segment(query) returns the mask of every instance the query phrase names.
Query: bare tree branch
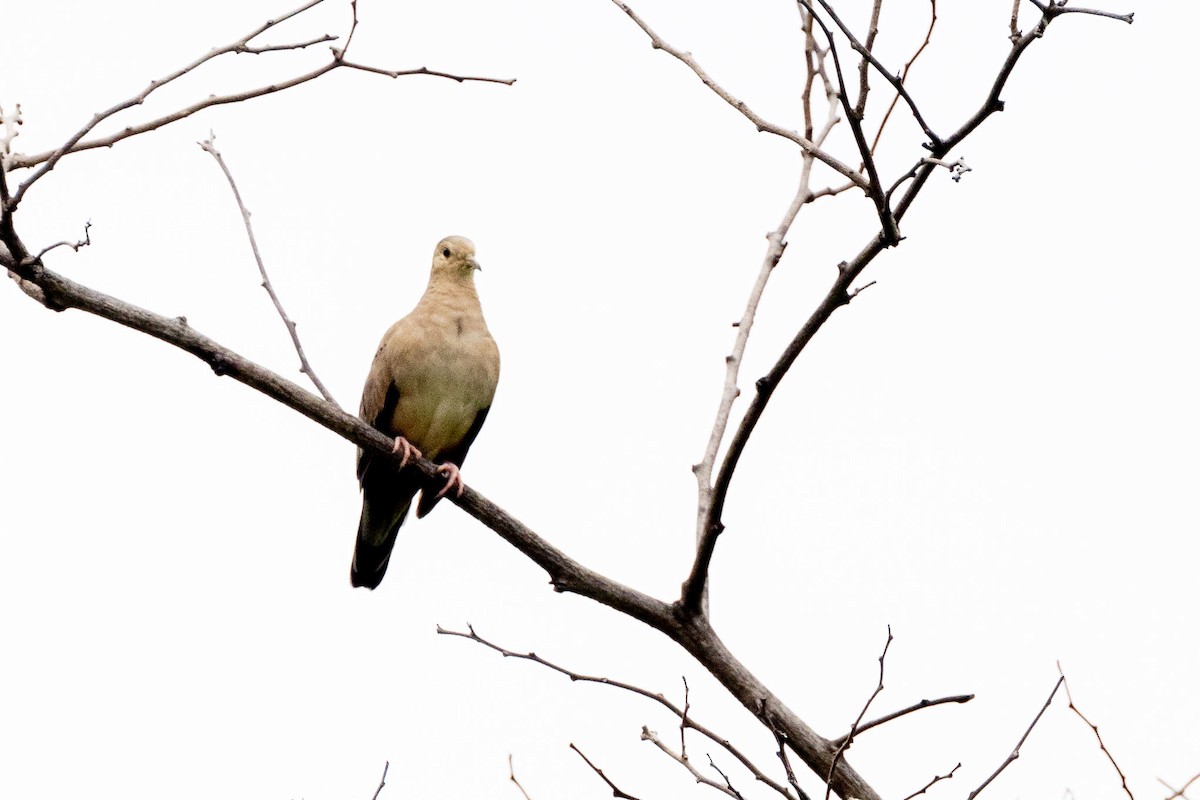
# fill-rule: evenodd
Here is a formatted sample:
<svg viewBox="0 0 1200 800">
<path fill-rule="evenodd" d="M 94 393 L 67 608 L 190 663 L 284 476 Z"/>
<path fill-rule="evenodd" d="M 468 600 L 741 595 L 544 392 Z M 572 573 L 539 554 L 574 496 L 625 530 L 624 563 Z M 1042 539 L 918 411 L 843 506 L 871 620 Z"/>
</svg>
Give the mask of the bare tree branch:
<svg viewBox="0 0 1200 800">
<path fill-rule="evenodd" d="M 65 240 L 60 241 L 43 248 L 32 258 L 36 261 L 39 261 L 48 253 L 60 247 L 67 247 L 77 252 L 83 247 L 91 245 L 90 236 L 91 220 L 85 222 L 83 239 L 72 242 Z"/>
<path fill-rule="evenodd" d="M 736 759 L 758 780 L 790 800 L 791 796 L 786 788 L 771 779 L 728 740 L 691 717 L 686 708 L 681 709 L 660 693 L 656 693 L 635 685 L 603 677 L 582 674 L 548 661 L 535 653 L 521 653 L 507 649 L 478 635 L 473 626 L 468 624 L 468 633 L 437 627 L 437 634 L 465 638 L 500 653 L 504 657 L 530 661 L 564 675 L 574 682 L 590 682 L 625 690 L 656 702 L 680 719 L 681 725 L 696 731 L 720 746 Z"/>
<path fill-rule="evenodd" d="M 1074 13 L 1097 16 L 1123 21 L 1131 25 L 1134 20 L 1134 12 L 1120 14 L 1097 9 L 1068 6 L 1066 0 L 1051 0 L 1047 3 L 1043 3 L 1038 0 L 1030 0 L 1030 2 L 1041 10 L 1044 15 L 1050 14 L 1054 15 Z"/>
<path fill-rule="evenodd" d="M 878 659 L 879 665 L 879 677 L 877 686 L 864 705 L 858 716 L 847 734 L 841 738 L 834 755 L 829 773 L 825 778 L 826 786 L 825 799 L 829 800 L 832 788 L 830 782 L 833 770 L 844 753 L 852 744 L 860 724 L 871 704 L 884 688 L 883 682 L 886 656 L 893 639 L 890 625 L 888 625 L 885 645 Z"/>
<path fill-rule="evenodd" d="M 919 702 L 908 707 L 860 725 L 854 731 L 855 736 L 880 725 L 913 712 L 938 705 L 950 703 L 966 703 L 975 698 L 974 694 L 943 697 L 933 700 L 924 699 Z M 831 740 L 834 745 L 840 745 L 852 735 L 848 733 L 841 737 Z"/>
<path fill-rule="evenodd" d="M 325 0 L 312 0 L 279 18 L 268 21 L 231 44 L 213 50 L 163 78 L 153 81 L 143 91 L 96 114 L 56 150 L 29 156 L 15 155 L 10 158 L 10 169 L 28 168 L 42 165 L 22 182 L 8 202 L 11 211 L 18 207 L 26 191 L 43 176 L 52 170 L 65 155 L 102 147 L 110 147 L 120 141 L 170 124 L 213 106 L 240 102 L 285 90 L 318 78 L 341 67 L 395 77 L 406 75 L 427 75 L 451 79 L 460 82 L 468 81 L 512 84 L 516 80 L 461 76 L 422 68 L 406 70 L 386 70 L 345 61 L 345 49 L 334 49 L 329 62 L 305 74 L 258 88 L 226 95 L 208 97 L 184 108 L 150 121 L 126 127 L 110 135 L 84 140 L 86 136 L 102 122 L 125 110 L 142 104 L 151 94 L 220 55 L 251 51 L 246 49 L 249 42 L 267 30 L 312 8 Z M 314 42 L 306 42 L 267 48 L 262 52 L 301 49 Z"/>
<path fill-rule="evenodd" d="M 879 72 L 881 76 L 891 84 L 899 96 L 905 100 L 914 118 L 928 139 L 931 149 L 939 146 L 940 140 L 923 118 L 915 101 L 908 92 L 902 80 L 881 64 L 869 49 L 859 41 L 836 13 L 827 0 L 817 0 L 850 43 L 853 49 L 857 52 Z M 798 0 L 807 6 L 807 0 Z"/>
<path fill-rule="evenodd" d="M 531 800 L 529 795 L 518 780 L 515 775 L 513 764 L 513 757 L 511 752 L 508 757 L 508 761 L 510 772 L 509 780 L 516 786 L 526 800 Z"/>
<path fill-rule="evenodd" d="M 936 0 L 930 0 L 930 21 L 925 38 L 912 57 L 907 61 L 900 74 L 900 84 L 904 84 L 913 65 L 930 43 L 937 19 Z M 893 97 L 882 119 L 869 151 L 874 154 L 882 136 L 884 130 L 900 98 L 898 91 Z M 1014 0 L 1015 5 L 1021 0 Z"/>
<path fill-rule="evenodd" d="M 385 766 L 378 786 L 371 800 L 378 800 L 380 794 L 384 788 L 387 774 L 390 763 L 385 761 Z"/>
<path fill-rule="evenodd" d="M 1017 743 L 1013 750 L 999 767 L 981 784 L 969 794 L 967 800 L 973 800 L 1020 755 L 1020 749 L 1038 722 L 1050 705 L 1059 688 L 1063 684 L 1065 679 L 1061 675 L 1044 704 Z"/>
<path fill-rule="evenodd" d="M 864 117 L 868 94 L 870 89 L 869 82 L 869 62 L 865 57 L 860 59 L 859 70 L 859 96 L 854 108 L 854 115 L 860 120 Z M 864 48 L 869 52 L 873 50 L 875 38 L 878 34 L 879 19 L 883 0 L 874 0 Z"/>
<path fill-rule="evenodd" d="M 909 800 L 927 792 L 932 786 L 941 781 L 951 779 L 956 771 L 962 766 L 960 761 L 947 775 L 936 776 L 920 789 L 902 799 Z"/>
<path fill-rule="evenodd" d="M 787 753 L 786 741 L 784 736 L 780 731 L 774 731 L 777 744 L 777 756 L 780 760 L 784 768 L 786 778 L 789 784 L 795 791 L 799 800 L 810 800 L 809 796 L 803 790 L 799 785 L 798 781 Z"/>
<path fill-rule="evenodd" d="M 300 360 L 300 373 L 307 375 L 322 396 L 331 403 L 337 404 L 335 399 L 316 374 L 306 357 L 298 335 L 296 323 L 289 318 L 271 282 L 262 259 L 251 222 L 251 215 L 244 203 L 233 176 L 221 154 L 215 147 L 215 134 L 210 133 L 209 138 L 197 144 L 214 158 L 224 174 L 230 186 L 241 214 L 246 231 L 258 269 L 262 278 L 262 286 L 266 291 L 285 325 Z"/>
<path fill-rule="evenodd" d="M 740 794 L 728 787 L 724 786 L 699 772 L 692 764 L 685 753 L 676 753 L 667 746 L 655 732 L 649 730 L 648 726 L 643 726 L 640 738 L 644 741 L 650 741 L 664 753 L 688 770 L 697 783 L 709 786 L 731 797 L 741 798 Z"/>
<path fill-rule="evenodd" d="M 1156 779 L 1173 793 L 1163 800 L 1175 800 L 1180 797 L 1186 798 L 1185 791 L 1195 782 L 1200 779 L 1200 773 L 1197 773 L 1184 784 L 1181 788 L 1177 790 L 1160 778 Z"/>
<path fill-rule="evenodd" d="M 707 87 L 751 121 L 760 132 L 768 132 L 796 143 L 804 151 L 841 174 L 862 188 L 867 189 L 869 185 L 862 175 L 823 150 L 813 142 L 795 132 L 770 123 L 751 110 L 745 103 L 739 100 L 718 84 L 705 72 L 690 54 L 673 48 L 658 36 L 627 4 L 617 0 L 611 1 L 627 14 L 649 37 L 653 48 L 662 50 L 688 66 Z"/>
<path fill-rule="evenodd" d="M 869 184 L 867 192 L 875 205 L 880 221 L 882 234 L 887 238 L 888 247 L 898 244 L 901 239 L 896 219 L 888 206 L 888 198 L 883 189 L 876 165 L 862 127 L 862 118 L 851 106 L 846 82 L 832 32 L 815 12 L 808 0 L 798 0 L 825 34 L 829 52 L 834 64 L 838 87 L 838 98 L 846 114 L 863 165 L 867 172 Z M 864 48 L 863 53 L 865 58 L 874 59 Z M 836 17 L 826 4 L 822 3 L 832 16 Z"/>
<path fill-rule="evenodd" d="M 699 553 L 710 551 L 723 528 L 722 513 L 728 490 L 744 449 L 778 386 L 802 351 L 837 309 L 848 303 L 852 283 L 871 262 L 890 245 L 886 234 L 881 231 L 873 236 L 853 259 L 839 265 L 838 274 L 826 296 L 803 324 L 769 371 L 755 383 L 756 392 L 749 404 L 727 447 L 713 486 L 710 522 L 697 549 Z M 1035 41 L 1043 36 L 1046 28 L 1062 9 L 1058 6 L 1050 6 L 1037 25 L 1014 44 L 1001 66 L 981 106 L 951 136 L 933 147 L 929 155 L 936 159 L 942 159 L 993 114 L 1004 109 L 999 97 L 1023 52 Z M 924 162 L 923 157 L 898 180 L 891 191 L 897 191 L 904 181 L 910 184 L 893 208 L 893 216 L 898 223 L 923 189 L 936 165 Z"/>
<path fill-rule="evenodd" d="M 798 189 L 778 226 L 767 235 L 768 246 L 741 318 L 735 325 L 737 332 L 731 353 L 725 358 L 726 374 L 718 409 L 702 460 L 692 467 L 697 480 L 698 491 L 697 514 L 697 549 L 691 570 L 681 590 L 681 601 L 685 607 L 698 612 L 703 610 L 708 573 L 717 538 L 723 529 L 720 519 L 722 508 L 716 504 L 712 476 L 720 446 L 726 434 L 733 404 L 741 392 L 738 385 L 740 370 L 758 309 L 768 281 L 787 247 L 786 237 L 802 207 L 817 198 L 811 189 L 811 174 L 815 156 L 803 150 Z M 807 78 L 802 98 L 807 136 L 813 137 L 812 88 L 817 78 L 821 79 L 827 103 L 827 119 L 813 141 L 820 148 L 839 120 L 835 88 L 824 68 L 824 52 L 819 50 L 812 34 L 812 18 L 803 11 Z M 836 194 L 836 190 L 828 190 L 826 194 Z"/>
<path fill-rule="evenodd" d="M 733 793 L 733 795 L 741 800 L 743 796 L 733 786 L 727 774 L 723 771 L 717 765 L 710 754 L 706 754 L 711 768 L 715 770 L 724 780 L 727 788 Z"/>
<path fill-rule="evenodd" d="M 574 743 L 570 743 L 569 747 L 577 753 L 584 761 L 611 789 L 614 797 L 624 800 L 637 800 L 639 799 L 626 793 L 617 787 L 613 781 L 608 778 L 603 771 L 584 755 Z"/>
<path fill-rule="evenodd" d="M 1092 729 L 1100 748 L 1113 766 L 1121 780 L 1122 789 L 1131 800 L 1135 800 L 1128 785 L 1126 777 L 1109 750 L 1100 734 L 1098 726 L 1092 723 L 1074 703 L 1068 684 L 1060 664 L 1058 664 L 1059 673 L 1068 699 L 1068 707 L 1086 724 Z"/>
</svg>

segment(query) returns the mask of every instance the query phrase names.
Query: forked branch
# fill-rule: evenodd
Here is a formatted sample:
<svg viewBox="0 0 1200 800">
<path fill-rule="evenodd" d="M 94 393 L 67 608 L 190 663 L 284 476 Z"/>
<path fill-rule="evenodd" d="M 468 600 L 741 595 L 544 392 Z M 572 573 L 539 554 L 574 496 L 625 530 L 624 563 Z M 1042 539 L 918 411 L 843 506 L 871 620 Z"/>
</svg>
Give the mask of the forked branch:
<svg viewBox="0 0 1200 800">
<path fill-rule="evenodd" d="M 425 75 L 446 78 L 460 82 L 468 81 L 498 83 L 510 85 L 516 80 L 456 75 L 422 68 L 402 70 L 388 70 L 347 61 L 344 49 L 331 49 L 331 58 L 327 63 L 302 75 L 246 91 L 224 95 L 212 95 L 183 108 L 149 121 L 125 127 L 109 135 L 84 140 L 101 123 L 126 110 L 143 104 L 154 92 L 188 74 L 221 55 L 254 52 L 263 53 L 304 49 L 319 41 L 333 41 L 338 37 L 326 36 L 291 44 L 251 48 L 249 43 L 268 30 L 313 8 L 326 0 L 310 0 L 302 6 L 276 19 L 269 20 L 230 44 L 216 48 L 164 77 L 153 81 L 142 91 L 95 115 L 55 150 L 29 156 L 13 155 L 8 160 L 8 170 L 39 167 L 21 182 L 6 204 L 10 211 L 17 208 L 29 188 L 54 168 L 66 155 L 96 148 L 110 147 L 120 141 L 166 126 L 210 107 L 241 102 L 288 89 L 316 79 L 336 69 L 345 68 L 396 77 L 407 75 Z M 358 20 L 355 13 L 351 33 Z"/>
</svg>

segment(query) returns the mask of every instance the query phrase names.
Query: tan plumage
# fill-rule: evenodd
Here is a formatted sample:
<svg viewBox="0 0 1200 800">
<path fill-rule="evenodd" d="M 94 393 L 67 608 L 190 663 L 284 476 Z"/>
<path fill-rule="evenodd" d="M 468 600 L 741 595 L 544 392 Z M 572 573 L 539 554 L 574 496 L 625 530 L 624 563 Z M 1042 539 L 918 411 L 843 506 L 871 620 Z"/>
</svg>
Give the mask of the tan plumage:
<svg viewBox="0 0 1200 800">
<path fill-rule="evenodd" d="M 473 277 L 479 267 L 471 240 L 452 235 L 436 245 L 428 288 L 412 312 L 391 326 L 383 338 L 372 363 L 361 402 L 360 418 L 396 439 L 395 452 L 407 455 L 412 448 L 441 465 L 449 480 L 441 492 L 422 491 L 417 510 L 418 519 L 428 513 L 446 491 L 463 487 L 458 471 L 489 410 L 499 377 L 499 352 L 485 324 Z M 384 576 L 399 528 L 424 480 L 415 470 L 402 470 L 394 459 L 359 449 L 358 475 L 364 498 L 351 574 L 352 585 L 376 588 Z"/>
</svg>

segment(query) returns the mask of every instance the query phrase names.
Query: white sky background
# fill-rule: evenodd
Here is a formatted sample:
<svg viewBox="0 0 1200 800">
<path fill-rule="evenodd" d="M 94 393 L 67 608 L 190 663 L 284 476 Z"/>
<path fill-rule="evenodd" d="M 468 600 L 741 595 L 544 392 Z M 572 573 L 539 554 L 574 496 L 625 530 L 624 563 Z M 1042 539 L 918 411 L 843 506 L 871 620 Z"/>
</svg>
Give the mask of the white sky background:
<svg viewBox="0 0 1200 800">
<path fill-rule="evenodd" d="M 1192 4 L 1103 0 L 1104 9 L 1138 12 L 1135 26 L 1078 15 L 1060 19 L 1028 53 L 1003 96 L 1008 105 L 958 151 L 974 169 L 959 185 L 937 174 L 902 225 L 906 242 L 877 259 L 864 278 L 879 281 L 820 332 L 776 394 L 735 479 L 712 580 L 714 624 L 733 651 L 824 736 L 844 733 L 874 687 L 887 623 L 896 635 L 872 717 L 929 697 L 974 691 L 973 703 L 929 710 L 861 736 L 849 758 L 885 797 L 899 799 L 963 762 L 931 796 L 961 799 L 1004 759 L 1053 685 L 1061 658 L 1078 704 L 1097 723 L 1140 800 L 1155 800 L 1200 769 L 1197 616 L 1197 339 L 1191 43 L 1200 15 Z M 500 393 L 465 470 L 467 481 L 583 563 L 661 598 L 674 598 L 691 558 L 696 487 L 690 470 L 709 432 L 737 319 L 772 229 L 793 193 L 799 160 L 792 144 L 757 132 L 607 2 L 362 2 L 352 57 L 372 65 L 518 78 L 514 87 L 344 72 L 252 103 L 213 110 L 110 149 L 70 157 L 31 191 L 17 222 L 32 250 L 92 228 L 92 247 L 49 255 L 50 268 L 192 326 L 300 383 L 294 351 L 259 282 L 234 202 L 216 164 L 194 144 L 213 130 L 252 211 L 262 253 L 315 367 L 343 405 L 353 409 L 379 335 L 420 296 L 434 242 L 453 232 L 476 240 L 485 313 L 504 357 Z M 347 576 L 359 506 L 351 445 L 170 347 L 79 312 L 49 313 L 7 284 L 0 288 L 0 641 L 0 798 L 371 798 L 385 760 L 393 764 L 382 797 L 519 797 L 506 775 L 509 752 L 533 800 L 612 796 L 568 746 L 573 741 L 626 791 L 643 798 L 716 796 L 638 736 L 643 723 L 677 743 L 674 721 L 652 703 L 603 687 L 583 685 L 433 631 L 467 623 L 503 645 L 682 698 L 680 675 L 690 679 L 692 710 L 782 780 L 767 733 L 691 660 L 661 636 L 578 597 L 554 595 L 541 571 L 451 505 L 404 529 L 380 591 L 351 591 Z M 52 149 L 99 110 L 291 6 L 285 1 L 109 4 L 8 1 L 0 105 L 23 104 L 22 153 Z M 657 31 L 768 120 L 798 128 L 801 37 L 792 3 L 634 3 Z M 741 384 L 748 391 L 874 228 L 869 202 L 851 194 L 804 209 L 760 311 Z M 934 128 L 948 135 L 982 99 L 1007 49 L 1008 1 L 942 3 L 934 47 L 913 70 L 912 86 Z M 1117 776 L 1061 696 L 988 798 L 1123 798 Z M 311 68 L 326 56 L 226 56 L 105 129 Z M 879 52 L 898 68 L 924 32 L 926 3 L 889 0 Z M 270 43 L 346 31 L 348 5 L 330 6 L 272 33 Z M 919 132 L 903 122 L 881 160 L 890 177 L 918 156 Z M 697 735 L 688 744 L 699 767 L 709 751 L 747 797 L 773 796 Z M 843 6 L 861 29 L 866 2 Z M 873 109 L 890 98 L 876 79 Z"/>
</svg>

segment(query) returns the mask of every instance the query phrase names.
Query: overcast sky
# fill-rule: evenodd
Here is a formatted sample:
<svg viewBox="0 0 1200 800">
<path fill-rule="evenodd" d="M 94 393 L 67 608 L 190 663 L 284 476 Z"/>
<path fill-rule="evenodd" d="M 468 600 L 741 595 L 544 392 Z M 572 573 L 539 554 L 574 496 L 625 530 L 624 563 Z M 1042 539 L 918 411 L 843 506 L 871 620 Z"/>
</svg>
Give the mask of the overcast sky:
<svg viewBox="0 0 1200 800">
<path fill-rule="evenodd" d="M 778 391 L 736 474 L 711 582 L 714 625 L 736 654 L 823 736 L 844 733 L 875 686 L 888 624 L 895 635 L 875 715 L 940 695 L 976 693 L 973 703 L 930 710 L 863 735 L 848 757 L 886 799 L 898 800 L 963 762 L 930 796 L 962 799 L 1004 760 L 1065 667 L 1077 703 L 1100 728 L 1138 800 L 1157 800 L 1200 770 L 1198 609 L 1197 271 L 1192 42 L 1200 15 L 1192 4 L 1095 0 L 1111 11 L 1137 11 L 1136 25 L 1076 15 L 1062 18 L 1027 53 L 1003 96 L 1008 105 L 957 151 L 973 169 L 959 184 L 937 173 L 901 227 L 906 238 L 863 276 L 878 282 L 823 328 Z M 408 3 L 361 0 L 352 57 L 370 65 L 519 79 L 513 87 L 340 72 L 277 95 L 208 111 L 153 133 L 65 160 L 30 192 L 16 222 L 33 251 L 91 228 L 92 247 L 48 255 L 51 269 L 165 315 L 185 315 L 196 330 L 301 383 L 295 352 L 261 287 L 229 186 L 197 142 L 213 131 L 251 209 L 263 256 L 316 369 L 344 407 L 354 410 L 378 337 L 420 297 L 434 244 L 448 233 L 473 238 L 483 267 L 477 286 L 504 363 L 494 408 L 464 470 L 466 481 L 584 564 L 665 600 L 674 597 L 689 565 L 694 533 L 695 480 L 738 319 L 767 242 L 795 189 L 800 159 L 793 144 L 756 131 L 605 0 Z M 347 579 L 359 507 L 352 445 L 171 347 L 80 312 L 49 313 L 5 282 L 0 288 L 0 746 L 2 798 L 370 798 L 390 760 L 386 797 L 515 798 L 507 756 L 533 800 L 612 796 L 567 744 L 573 741 L 625 791 L 644 799 L 717 796 L 638 736 L 644 724 L 677 742 L 676 722 L 651 703 L 434 633 L 471 624 L 497 643 L 681 699 L 686 674 L 693 716 L 738 742 L 773 778 L 782 779 L 769 735 L 688 657 L 659 635 L 577 597 L 554 595 L 541 571 L 449 503 L 404 530 L 380 590 L 352 590 Z M 288 0 L 162 4 L 11 0 L 4 5 L 0 106 L 23 106 L 19 152 L 53 149 L 98 111 L 289 8 Z M 801 39 L 793 3 L 634 0 L 645 21 L 771 122 L 800 127 Z M 752 387 L 874 229 L 870 202 L 850 193 L 803 210 L 760 310 L 741 385 Z M 934 45 L 912 70 L 911 87 L 935 130 L 948 134 L 980 103 L 1007 51 L 1008 1 L 940 4 Z M 1059 699 L 987 797 L 1000 800 L 1125 797 L 1093 734 Z M 302 54 L 225 56 L 104 127 L 109 131 L 197 101 L 301 73 L 328 57 L 318 46 Z M 898 69 L 924 34 L 926 2 L 890 0 L 881 28 L 880 57 Z M 334 1 L 264 38 L 284 43 L 347 30 L 348 4 Z M 920 156 L 920 131 L 898 119 L 880 158 L 887 183 Z M 688 745 L 698 767 L 709 751 L 747 798 L 772 795 L 698 735 Z M 839 6 L 861 31 L 866 1 Z M 877 80 L 871 114 L 891 99 Z"/>
</svg>

